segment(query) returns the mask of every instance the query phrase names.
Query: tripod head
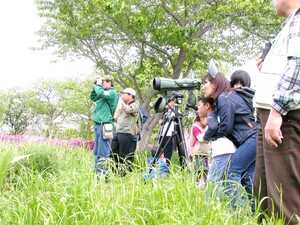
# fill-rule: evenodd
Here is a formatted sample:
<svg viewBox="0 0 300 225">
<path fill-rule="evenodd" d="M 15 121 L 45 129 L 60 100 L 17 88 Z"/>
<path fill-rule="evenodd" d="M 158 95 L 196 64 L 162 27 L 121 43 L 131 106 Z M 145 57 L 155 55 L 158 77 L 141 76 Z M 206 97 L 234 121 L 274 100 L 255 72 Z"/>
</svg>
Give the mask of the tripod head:
<svg viewBox="0 0 300 225">
<path fill-rule="evenodd" d="M 182 103 L 184 96 L 184 94 L 179 92 L 173 91 L 171 96 L 168 101 L 168 102 L 173 101 L 175 101 L 175 105 L 176 103 L 177 105 Z"/>
</svg>

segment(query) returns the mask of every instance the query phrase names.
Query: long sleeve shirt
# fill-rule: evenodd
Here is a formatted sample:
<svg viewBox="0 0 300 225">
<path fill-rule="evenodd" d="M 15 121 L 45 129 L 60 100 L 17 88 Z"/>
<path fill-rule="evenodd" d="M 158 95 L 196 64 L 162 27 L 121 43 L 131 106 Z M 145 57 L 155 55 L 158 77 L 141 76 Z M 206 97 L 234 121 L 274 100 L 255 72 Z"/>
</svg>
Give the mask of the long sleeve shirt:
<svg viewBox="0 0 300 225">
<path fill-rule="evenodd" d="M 284 115 L 290 110 L 299 107 L 300 103 L 300 10 L 299 7 L 294 16 L 289 24 L 289 37 L 287 51 L 287 58 L 288 56 L 287 64 L 281 75 L 280 80 L 276 87 L 276 89 L 273 94 L 273 102 L 272 107 L 281 114 Z M 285 26 L 290 17 L 284 22 L 283 26 Z"/>
</svg>

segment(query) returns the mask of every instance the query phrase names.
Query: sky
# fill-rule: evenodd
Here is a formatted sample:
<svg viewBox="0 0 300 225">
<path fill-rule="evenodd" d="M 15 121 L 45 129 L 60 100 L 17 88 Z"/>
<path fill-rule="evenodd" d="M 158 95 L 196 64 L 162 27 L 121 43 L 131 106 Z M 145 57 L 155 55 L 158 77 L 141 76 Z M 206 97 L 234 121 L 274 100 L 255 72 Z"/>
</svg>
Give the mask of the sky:
<svg viewBox="0 0 300 225">
<path fill-rule="evenodd" d="M 30 48 L 38 46 L 38 37 L 35 33 L 41 28 L 42 20 L 37 15 L 37 10 L 34 4 L 34 0 L 2 0 L 0 3 L 0 27 L 1 31 L 0 36 L 0 90 L 5 90 L 8 88 L 16 87 L 27 88 L 35 81 L 42 79 L 47 79 L 51 78 L 58 79 L 65 79 L 69 77 L 75 77 L 85 76 L 93 73 L 93 66 L 92 62 L 83 59 L 74 61 L 59 59 L 54 64 L 52 61 L 58 59 L 52 54 L 51 50 L 41 51 L 34 51 Z"/>
</svg>

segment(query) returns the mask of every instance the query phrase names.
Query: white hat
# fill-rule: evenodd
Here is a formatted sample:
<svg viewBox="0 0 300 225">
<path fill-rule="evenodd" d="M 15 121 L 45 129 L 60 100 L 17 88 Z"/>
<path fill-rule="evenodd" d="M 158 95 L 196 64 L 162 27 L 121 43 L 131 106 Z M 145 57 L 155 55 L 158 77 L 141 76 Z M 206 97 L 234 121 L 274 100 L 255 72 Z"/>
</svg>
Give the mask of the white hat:
<svg viewBox="0 0 300 225">
<path fill-rule="evenodd" d="M 126 88 L 122 91 L 120 92 L 123 93 L 127 93 L 131 95 L 136 96 L 136 91 L 131 88 Z"/>
</svg>

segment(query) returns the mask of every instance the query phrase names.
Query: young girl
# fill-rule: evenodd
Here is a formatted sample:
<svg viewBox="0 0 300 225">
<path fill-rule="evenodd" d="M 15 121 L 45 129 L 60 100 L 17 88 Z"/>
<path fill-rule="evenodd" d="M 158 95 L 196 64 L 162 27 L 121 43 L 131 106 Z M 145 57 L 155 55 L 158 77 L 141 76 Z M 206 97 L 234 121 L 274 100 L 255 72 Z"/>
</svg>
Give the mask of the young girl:
<svg viewBox="0 0 300 225">
<path fill-rule="evenodd" d="M 206 142 L 203 142 L 203 136 L 207 126 L 207 122 L 206 117 L 200 118 L 198 114 L 196 114 L 195 117 L 193 125 L 191 131 L 190 139 L 192 150 L 191 155 L 193 160 L 195 173 L 196 173 L 196 181 L 198 182 L 198 186 L 201 187 L 205 186 L 208 172 L 208 159 L 210 152 L 210 148 L 211 150 L 210 144 Z"/>
</svg>

